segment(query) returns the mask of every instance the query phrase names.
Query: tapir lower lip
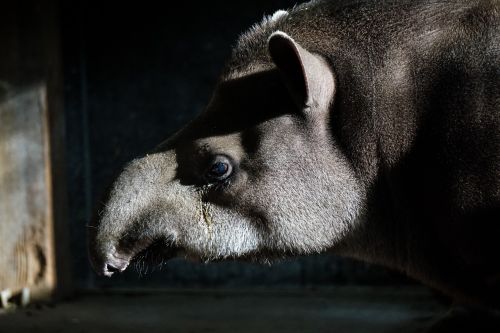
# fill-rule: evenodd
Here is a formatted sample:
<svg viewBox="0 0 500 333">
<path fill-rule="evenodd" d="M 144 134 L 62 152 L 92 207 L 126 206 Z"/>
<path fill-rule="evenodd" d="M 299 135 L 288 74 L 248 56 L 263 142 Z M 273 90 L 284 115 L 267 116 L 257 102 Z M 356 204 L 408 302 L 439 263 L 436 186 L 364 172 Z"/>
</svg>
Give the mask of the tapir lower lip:
<svg viewBox="0 0 500 333">
<path fill-rule="evenodd" d="M 179 249 L 171 245 L 171 241 L 167 241 L 163 238 L 157 239 L 151 239 L 144 239 L 135 242 L 133 246 L 127 246 L 123 248 L 115 248 L 106 256 L 106 260 L 101 269 L 101 274 L 110 278 L 115 272 L 124 272 L 133 260 L 141 260 L 147 262 L 152 260 L 150 253 L 154 253 L 158 254 L 155 258 L 157 261 L 160 257 L 162 261 L 167 260 L 175 256 Z"/>
<path fill-rule="evenodd" d="M 150 243 L 147 247 L 136 253 L 132 259 L 132 261 L 141 261 L 147 264 L 157 265 L 162 263 L 167 260 L 172 258 L 178 255 L 180 249 L 172 244 L 172 241 L 163 239 L 160 239 Z"/>
</svg>

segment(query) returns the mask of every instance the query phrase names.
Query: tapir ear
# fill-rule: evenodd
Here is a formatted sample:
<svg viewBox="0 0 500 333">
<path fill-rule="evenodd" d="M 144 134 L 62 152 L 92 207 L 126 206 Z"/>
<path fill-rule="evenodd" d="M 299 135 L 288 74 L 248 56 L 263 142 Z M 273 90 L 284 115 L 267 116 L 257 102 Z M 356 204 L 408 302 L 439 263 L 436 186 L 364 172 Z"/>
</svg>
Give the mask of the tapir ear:
<svg viewBox="0 0 500 333">
<path fill-rule="evenodd" d="M 309 107 L 317 104 L 328 103 L 333 98 L 334 88 L 334 78 L 332 70 L 323 58 L 308 51 L 302 47 L 284 32 L 278 31 L 272 34 L 268 41 L 268 47 L 270 56 L 274 63 L 280 71 L 289 90 L 292 96 L 301 108 Z"/>
</svg>

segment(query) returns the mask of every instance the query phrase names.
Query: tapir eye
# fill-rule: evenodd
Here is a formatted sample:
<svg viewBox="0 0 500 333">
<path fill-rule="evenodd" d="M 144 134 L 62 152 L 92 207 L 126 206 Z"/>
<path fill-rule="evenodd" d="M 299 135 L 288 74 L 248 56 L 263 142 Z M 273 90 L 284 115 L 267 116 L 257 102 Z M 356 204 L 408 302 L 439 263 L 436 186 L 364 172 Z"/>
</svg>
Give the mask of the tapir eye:
<svg viewBox="0 0 500 333">
<path fill-rule="evenodd" d="M 224 156 L 217 156 L 212 162 L 207 171 L 206 176 L 207 180 L 212 182 L 216 181 L 220 181 L 224 180 L 230 176 L 232 172 L 232 165 L 228 158 Z"/>
</svg>

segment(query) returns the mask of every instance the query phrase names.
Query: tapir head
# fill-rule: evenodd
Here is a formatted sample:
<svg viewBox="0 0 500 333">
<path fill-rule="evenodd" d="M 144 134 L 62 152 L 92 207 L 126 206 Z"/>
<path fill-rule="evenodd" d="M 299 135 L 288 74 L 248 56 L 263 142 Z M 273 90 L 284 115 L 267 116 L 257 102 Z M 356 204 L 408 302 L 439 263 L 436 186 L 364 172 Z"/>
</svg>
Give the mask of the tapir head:
<svg viewBox="0 0 500 333">
<path fill-rule="evenodd" d="M 305 49 L 285 33 L 275 32 L 267 40 L 264 61 L 258 61 L 244 67 L 229 67 L 222 77 L 206 110 L 190 124 L 159 146 L 155 152 L 129 163 L 113 185 L 109 197 L 89 232 L 89 246 L 91 261 L 97 272 L 109 276 L 114 272 L 124 270 L 135 256 L 155 244 L 155 250 L 164 256 L 183 255 L 204 260 L 231 258 L 267 258 L 324 251 L 339 244 L 352 228 L 361 209 L 362 191 L 349 163 L 336 143 L 329 125 L 336 88 L 334 72 L 326 59 Z"/>
</svg>

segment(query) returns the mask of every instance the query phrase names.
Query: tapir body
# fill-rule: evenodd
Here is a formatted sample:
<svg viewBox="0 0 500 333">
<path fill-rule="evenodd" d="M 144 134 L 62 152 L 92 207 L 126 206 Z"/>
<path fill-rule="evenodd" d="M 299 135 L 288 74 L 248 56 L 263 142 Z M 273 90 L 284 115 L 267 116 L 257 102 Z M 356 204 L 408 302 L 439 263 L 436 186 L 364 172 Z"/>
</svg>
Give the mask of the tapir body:
<svg viewBox="0 0 500 333">
<path fill-rule="evenodd" d="M 338 1 L 312 1 L 266 18 L 240 37 L 205 111 L 151 153 L 128 164 L 113 185 L 109 197 L 89 233 L 91 259 L 96 270 L 106 276 L 125 269 L 135 255 L 153 248 L 166 258 L 175 255 L 210 259 L 238 258 L 262 260 L 327 251 L 395 268 L 457 299 L 498 307 L 500 292 L 499 138 L 500 68 L 500 1 L 459 1 Z"/>
</svg>

